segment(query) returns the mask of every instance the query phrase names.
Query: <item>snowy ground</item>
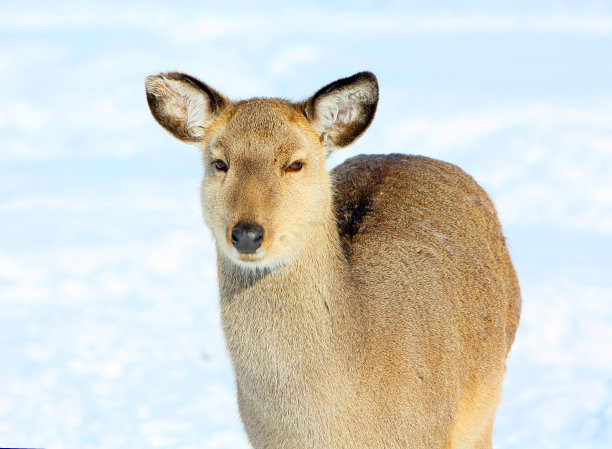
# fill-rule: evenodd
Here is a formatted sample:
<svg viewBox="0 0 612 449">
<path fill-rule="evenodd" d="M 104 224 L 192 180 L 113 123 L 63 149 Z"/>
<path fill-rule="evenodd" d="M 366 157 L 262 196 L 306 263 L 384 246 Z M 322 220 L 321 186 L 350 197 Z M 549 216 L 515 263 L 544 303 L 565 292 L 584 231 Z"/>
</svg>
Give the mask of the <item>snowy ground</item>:
<svg viewBox="0 0 612 449">
<path fill-rule="evenodd" d="M 0 447 L 62 448 L 248 448 L 236 411 L 232 377 L 219 327 L 213 246 L 200 217 L 198 192 L 201 170 L 198 151 L 170 138 L 151 118 L 144 99 L 143 77 L 164 70 L 181 70 L 199 77 L 233 98 L 263 95 L 302 99 L 329 81 L 366 69 L 378 74 L 382 101 L 373 126 L 355 146 L 333 155 L 330 166 L 358 153 L 401 152 L 430 155 L 458 164 L 476 177 L 496 201 L 522 285 L 524 301 L 522 322 L 510 360 L 494 438 L 496 448 L 612 448 L 612 72 L 612 8 L 602 2 L 499 2 L 469 1 L 459 8 L 449 1 L 433 7 L 429 2 L 313 2 L 309 6 L 289 7 L 283 2 L 233 3 L 231 8 L 197 2 L 112 2 L 101 5 L 78 2 L 3 2 L 0 20 L 0 366 Z"/>
</svg>

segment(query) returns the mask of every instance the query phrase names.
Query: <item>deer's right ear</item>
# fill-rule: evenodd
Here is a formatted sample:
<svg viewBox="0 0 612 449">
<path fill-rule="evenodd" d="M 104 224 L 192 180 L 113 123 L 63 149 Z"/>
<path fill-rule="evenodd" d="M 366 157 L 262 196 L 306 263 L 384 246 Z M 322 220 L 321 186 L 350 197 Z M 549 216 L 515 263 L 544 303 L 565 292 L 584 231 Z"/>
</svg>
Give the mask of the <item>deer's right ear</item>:
<svg viewBox="0 0 612 449">
<path fill-rule="evenodd" d="M 202 140 L 206 129 L 220 112 L 232 102 L 202 82 L 188 75 L 174 72 L 148 76 L 145 81 L 145 86 L 148 104 L 154 117 L 163 127 L 180 140 L 191 143 L 195 143 Z"/>
</svg>

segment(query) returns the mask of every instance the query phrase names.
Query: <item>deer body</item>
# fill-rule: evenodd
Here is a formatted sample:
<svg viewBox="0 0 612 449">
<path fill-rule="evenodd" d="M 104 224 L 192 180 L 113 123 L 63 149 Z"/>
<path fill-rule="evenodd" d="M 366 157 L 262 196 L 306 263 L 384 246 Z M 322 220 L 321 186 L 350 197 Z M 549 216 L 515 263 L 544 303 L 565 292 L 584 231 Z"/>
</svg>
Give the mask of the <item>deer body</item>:
<svg viewBox="0 0 612 449">
<path fill-rule="evenodd" d="M 330 177 L 324 166 L 325 151 L 349 144 L 367 128 L 374 114 L 378 93 L 374 75 L 363 73 L 328 85 L 302 104 L 262 98 L 234 104 L 196 79 L 176 73 L 147 78 L 148 100 L 157 121 L 180 138 L 202 145 L 206 170 L 202 191 L 204 216 L 216 239 L 222 323 L 236 378 L 240 414 L 251 444 L 256 448 L 304 448 L 321 449 L 364 448 L 490 448 L 494 413 L 499 401 L 506 360 L 518 323 L 520 304 L 519 287 L 492 202 L 474 180 L 457 167 L 427 158 L 401 155 L 355 157 L 336 168 Z"/>
</svg>

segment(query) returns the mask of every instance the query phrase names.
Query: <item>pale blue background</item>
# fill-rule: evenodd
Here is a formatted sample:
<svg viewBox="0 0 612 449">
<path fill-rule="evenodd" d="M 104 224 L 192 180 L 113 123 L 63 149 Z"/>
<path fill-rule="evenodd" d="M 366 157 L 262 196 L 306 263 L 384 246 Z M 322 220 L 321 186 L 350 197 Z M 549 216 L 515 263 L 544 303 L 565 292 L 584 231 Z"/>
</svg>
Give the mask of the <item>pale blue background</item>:
<svg viewBox="0 0 612 449">
<path fill-rule="evenodd" d="M 382 91 L 379 109 L 372 127 L 356 145 L 333 155 L 330 166 L 358 153 L 407 152 L 440 158 L 461 165 L 488 190 L 497 205 L 524 292 L 523 319 L 511 357 L 494 438 L 496 448 L 612 448 L 612 4 L 608 1 L 433 2 L 397 1 L 319 2 L 131 2 L 111 0 L 103 2 L 2 1 L 0 20 L 0 446 L 60 448 L 247 448 L 235 406 L 233 380 L 219 327 L 213 245 L 200 217 L 198 189 L 202 170 L 198 150 L 175 141 L 156 124 L 147 110 L 143 86 L 144 76 L 164 70 L 181 70 L 196 76 L 233 98 L 266 95 L 301 100 L 329 82 L 365 69 L 377 73 Z"/>
</svg>

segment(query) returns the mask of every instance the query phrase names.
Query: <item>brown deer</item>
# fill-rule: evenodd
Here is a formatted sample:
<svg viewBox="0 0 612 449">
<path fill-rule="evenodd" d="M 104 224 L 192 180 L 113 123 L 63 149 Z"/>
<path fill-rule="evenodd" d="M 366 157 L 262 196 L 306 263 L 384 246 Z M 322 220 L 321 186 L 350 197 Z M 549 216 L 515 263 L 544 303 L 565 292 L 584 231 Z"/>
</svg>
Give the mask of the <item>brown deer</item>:
<svg viewBox="0 0 612 449">
<path fill-rule="evenodd" d="M 175 72 L 146 77 L 147 100 L 154 118 L 175 137 L 201 147 L 205 169 L 201 193 L 204 218 L 216 242 L 222 323 L 235 374 L 240 415 L 252 446 L 258 449 L 447 448 L 490 448 L 495 410 L 499 402 L 507 355 L 517 330 L 521 303 L 518 283 L 492 201 L 472 178 L 456 166 L 424 157 L 397 154 L 353 157 L 328 174 L 325 155 L 356 140 L 372 122 L 378 102 L 378 82 L 373 74 L 365 71 L 325 86 L 304 102 L 294 103 L 279 99 L 256 98 L 234 103 L 194 77 Z"/>
</svg>

